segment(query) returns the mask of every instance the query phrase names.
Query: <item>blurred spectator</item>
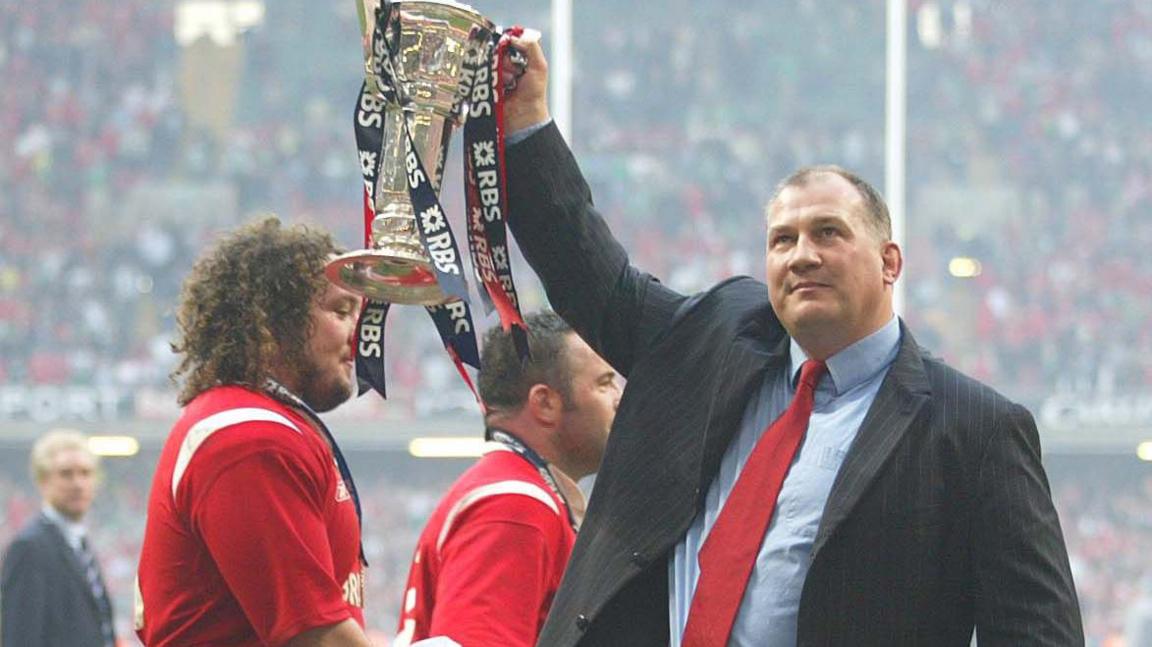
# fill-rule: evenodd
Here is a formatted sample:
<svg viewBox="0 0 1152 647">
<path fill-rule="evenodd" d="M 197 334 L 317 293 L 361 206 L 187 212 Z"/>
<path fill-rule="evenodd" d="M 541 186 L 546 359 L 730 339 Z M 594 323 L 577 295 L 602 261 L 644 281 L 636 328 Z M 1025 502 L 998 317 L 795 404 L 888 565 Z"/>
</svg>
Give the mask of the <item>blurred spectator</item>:
<svg viewBox="0 0 1152 647">
<path fill-rule="evenodd" d="M 29 521 L 5 550 L 0 591 L 2 643 L 27 647 L 52 647 L 65 644 L 81 647 L 114 647 L 116 641 L 110 595 L 88 535 L 86 517 L 93 501 L 99 476 L 98 459 L 89 448 L 86 436 L 74 431 L 54 430 L 41 437 L 33 446 L 29 464 L 42 498 L 41 512 Z"/>
</svg>

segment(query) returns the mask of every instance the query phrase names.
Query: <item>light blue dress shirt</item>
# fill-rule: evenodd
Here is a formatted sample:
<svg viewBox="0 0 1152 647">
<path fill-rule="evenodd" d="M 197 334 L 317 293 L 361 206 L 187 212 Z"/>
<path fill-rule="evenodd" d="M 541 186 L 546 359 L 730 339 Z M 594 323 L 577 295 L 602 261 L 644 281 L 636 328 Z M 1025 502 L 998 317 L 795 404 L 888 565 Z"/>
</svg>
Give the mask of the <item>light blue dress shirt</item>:
<svg viewBox="0 0 1152 647">
<path fill-rule="evenodd" d="M 801 593 L 809 565 L 809 556 L 833 481 L 896 355 L 900 339 L 899 320 L 895 317 L 873 334 L 849 346 L 827 360 L 828 372 L 818 385 L 808 431 L 786 477 L 730 636 L 729 647 L 795 647 L 797 639 L 797 615 Z M 716 476 L 706 494 L 704 507 L 676 548 L 669 566 L 671 646 L 679 647 L 699 574 L 698 553 L 752 450 L 767 426 L 783 412 L 793 398 L 801 365 L 809 358 L 795 341 L 791 341 L 789 366 L 767 374 L 758 395 L 748 403 L 741 426 L 725 453 Z"/>
</svg>

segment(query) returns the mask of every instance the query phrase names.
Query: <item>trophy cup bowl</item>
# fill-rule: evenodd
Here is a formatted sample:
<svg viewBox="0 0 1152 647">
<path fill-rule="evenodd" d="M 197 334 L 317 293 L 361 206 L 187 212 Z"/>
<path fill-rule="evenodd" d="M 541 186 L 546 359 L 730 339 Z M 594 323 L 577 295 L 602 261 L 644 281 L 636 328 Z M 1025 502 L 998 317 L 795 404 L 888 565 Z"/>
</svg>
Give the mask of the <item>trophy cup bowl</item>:
<svg viewBox="0 0 1152 647">
<path fill-rule="evenodd" d="M 439 193 L 445 158 L 453 128 L 461 124 L 466 107 L 462 99 L 467 91 L 463 63 L 470 52 L 490 41 L 495 25 L 470 7 L 446 0 L 403 0 L 391 3 L 384 43 L 373 43 L 374 19 L 380 0 L 362 0 L 359 6 L 364 37 L 368 87 L 376 90 L 374 52 L 386 47 L 391 53 L 400 93 L 410 99 L 406 106 L 384 102 L 381 162 L 375 188 L 369 248 L 340 255 L 326 266 L 325 275 L 335 284 L 369 298 L 398 304 L 437 305 L 456 300 L 437 285 L 433 265 L 420 239 L 408 190 L 405 163 L 405 121 L 434 190 Z"/>
</svg>

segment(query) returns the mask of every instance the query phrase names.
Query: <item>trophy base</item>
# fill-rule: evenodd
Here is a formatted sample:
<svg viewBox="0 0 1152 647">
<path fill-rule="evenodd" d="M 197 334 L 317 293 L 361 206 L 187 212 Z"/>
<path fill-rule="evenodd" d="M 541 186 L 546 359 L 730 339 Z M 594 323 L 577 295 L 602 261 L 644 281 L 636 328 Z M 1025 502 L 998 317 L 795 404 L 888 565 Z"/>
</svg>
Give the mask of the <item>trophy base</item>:
<svg viewBox="0 0 1152 647">
<path fill-rule="evenodd" d="M 324 271 L 327 278 L 340 287 L 371 299 L 399 304 L 432 306 L 447 303 L 459 299 L 443 292 L 437 282 L 430 261 L 409 256 L 400 256 L 379 250 L 359 250 L 340 255 L 327 264 Z"/>
</svg>

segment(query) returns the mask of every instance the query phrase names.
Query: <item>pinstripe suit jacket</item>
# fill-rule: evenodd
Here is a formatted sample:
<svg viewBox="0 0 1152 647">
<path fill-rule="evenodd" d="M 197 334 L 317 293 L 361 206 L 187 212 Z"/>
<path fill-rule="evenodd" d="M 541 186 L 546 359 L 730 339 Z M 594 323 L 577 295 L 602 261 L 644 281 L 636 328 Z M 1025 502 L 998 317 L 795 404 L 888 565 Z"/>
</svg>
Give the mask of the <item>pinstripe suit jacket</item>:
<svg viewBox="0 0 1152 647">
<path fill-rule="evenodd" d="M 728 280 L 695 297 L 680 296 L 629 265 L 626 255 L 592 205 L 589 189 L 554 125 L 509 149 L 510 224 L 525 256 L 541 278 L 555 309 L 628 380 L 593 495 L 572 558 L 538 644 L 544 647 L 617 645 L 630 647 L 668 644 L 668 558 L 696 515 L 749 400 L 769 369 L 787 361 L 787 336 L 770 307 L 766 286 L 747 277 Z M 836 478 L 815 540 L 799 609 L 798 645 L 968 646 L 975 626 L 981 645 L 1083 645 L 1081 621 L 1063 539 L 1043 469 L 1036 426 L 1028 411 L 922 352 L 904 325 L 899 352 Z"/>
</svg>

